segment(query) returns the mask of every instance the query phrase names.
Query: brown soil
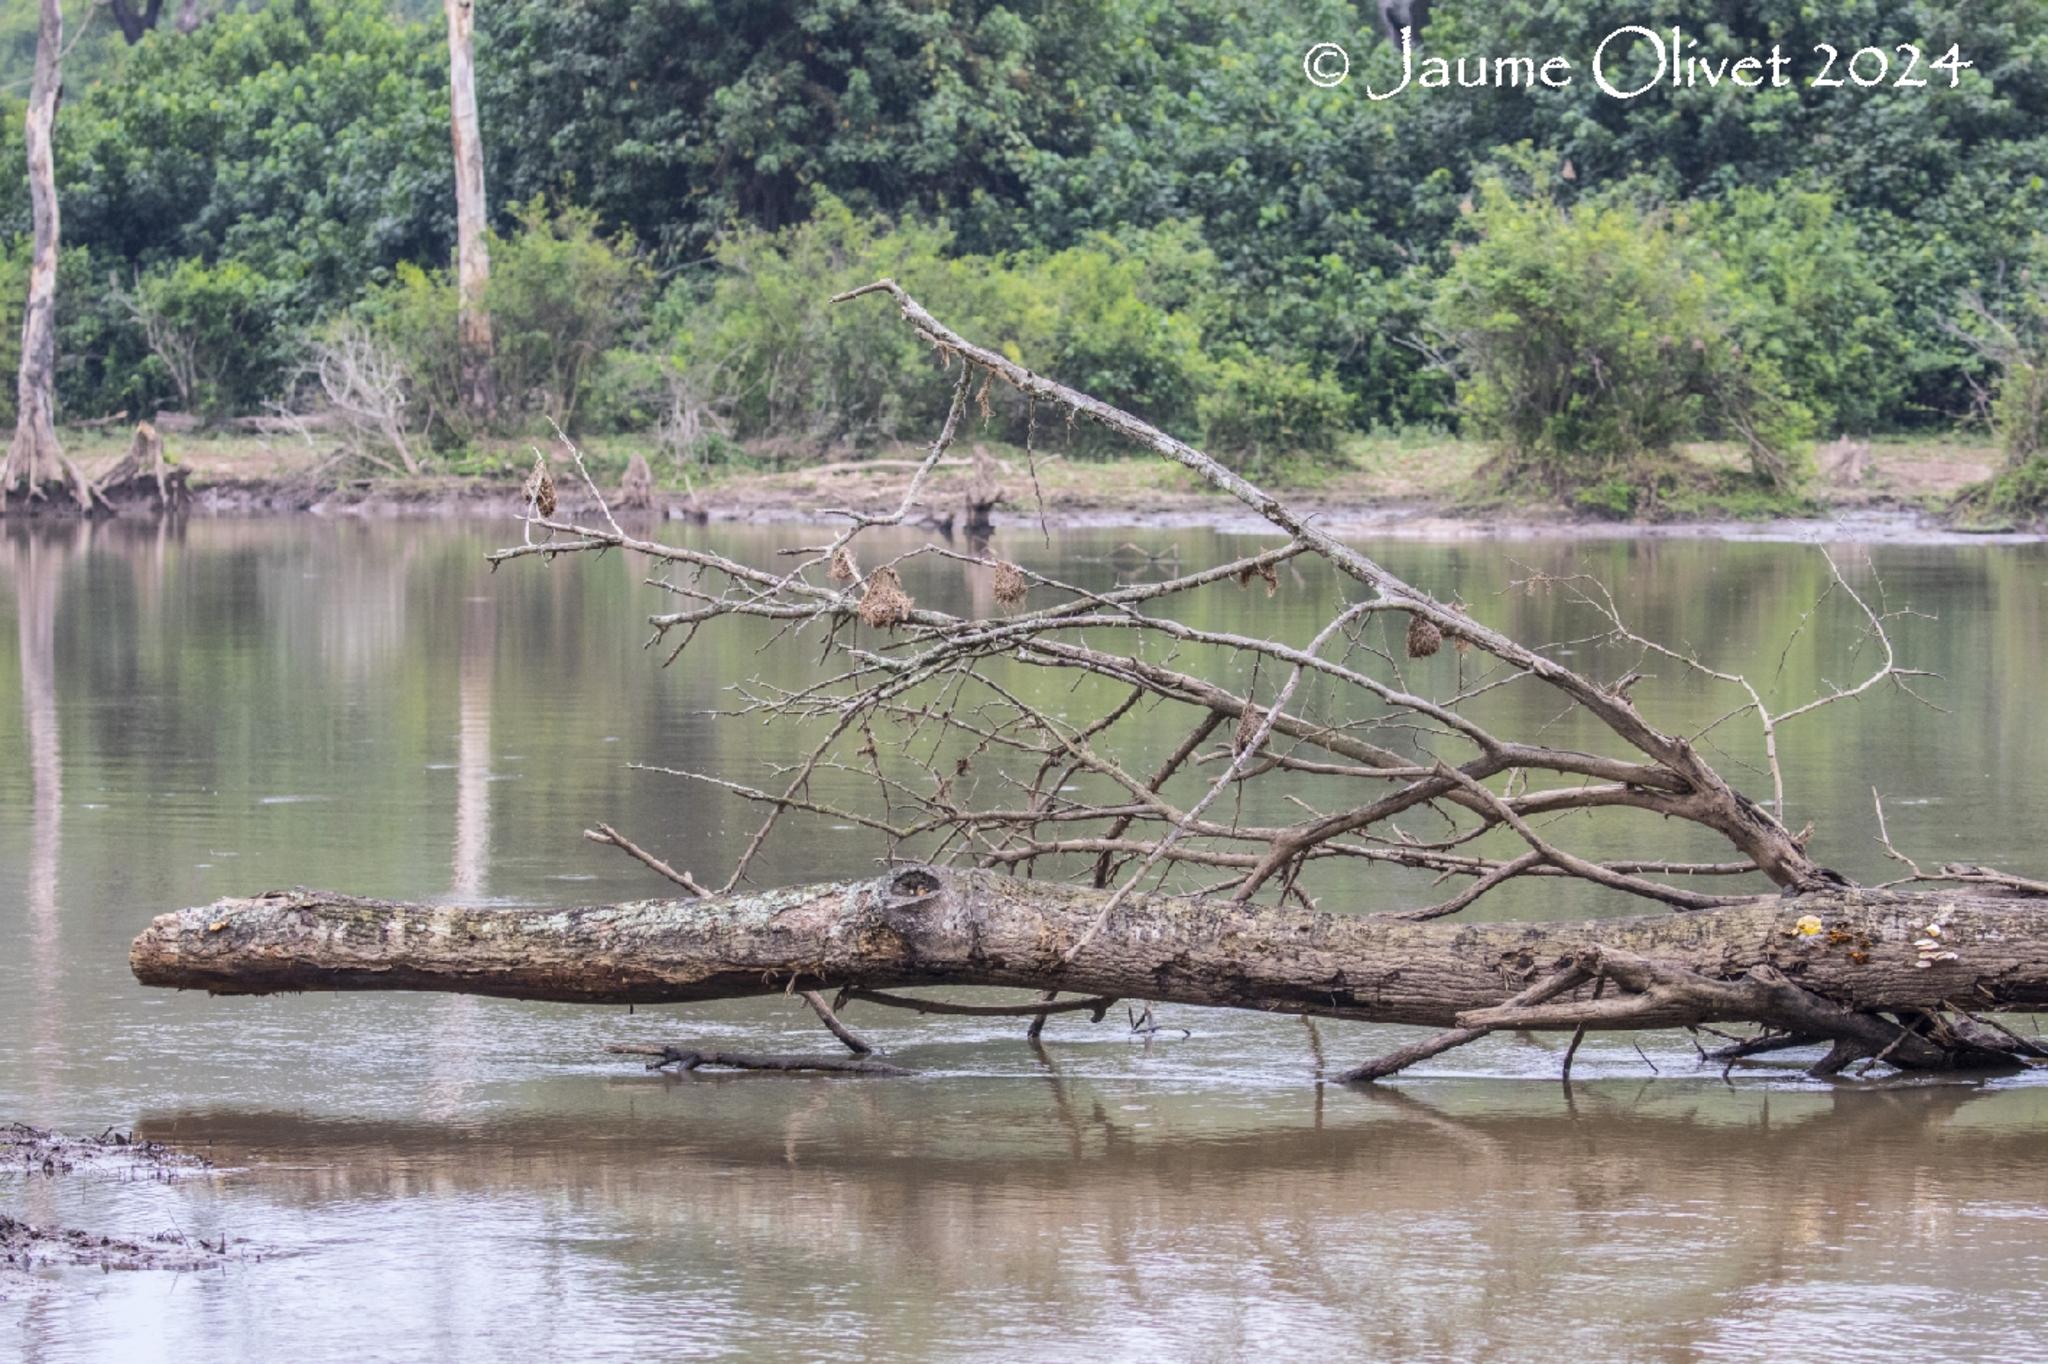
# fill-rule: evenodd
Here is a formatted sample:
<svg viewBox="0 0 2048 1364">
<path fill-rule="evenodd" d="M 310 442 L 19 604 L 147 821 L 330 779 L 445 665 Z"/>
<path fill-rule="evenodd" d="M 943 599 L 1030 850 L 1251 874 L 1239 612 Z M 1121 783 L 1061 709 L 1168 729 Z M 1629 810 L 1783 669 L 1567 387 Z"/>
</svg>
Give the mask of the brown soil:
<svg viewBox="0 0 2048 1364">
<path fill-rule="evenodd" d="M 1779 523 L 1713 520 L 1622 526 L 1542 504 L 1472 506 L 1470 495 L 1487 452 L 1471 441 L 1403 437 L 1358 439 L 1336 455 L 1308 464 L 1285 465 L 1261 480 L 1344 531 L 1429 538 L 1543 534 L 1736 535 L 1801 533 L 1846 520 L 1859 530 L 1893 537 L 1947 533 L 1939 511 L 1960 490 L 1989 476 L 1998 461 L 1994 447 L 1955 439 L 1887 440 L 1824 447 L 1812 492 L 1821 510 L 1811 518 Z M 335 464 L 330 453 L 284 437 L 165 434 L 168 455 L 190 471 L 194 510 L 213 515 L 299 514 L 420 517 L 513 517 L 522 509 L 520 486 L 531 465 L 531 445 L 511 441 L 479 458 L 493 474 L 362 478 Z M 1002 494 L 995 520 L 999 526 L 1119 527 L 1254 526 L 1247 512 L 1176 466 L 1148 458 L 1082 459 L 1040 453 L 1034 470 L 1017 449 L 995 444 L 982 453 Z M 821 453 L 788 471 L 717 471 L 684 489 L 663 465 L 646 515 L 759 523 L 817 521 L 839 507 L 869 513 L 894 510 L 922 448 L 907 446 L 854 455 Z M 982 496 L 971 445 L 932 476 L 911 519 L 920 525 L 964 524 L 970 493 Z M 125 448 L 125 430 L 67 432 L 65 442 L 90 473 L 111 465 Z M 609 497 L 626 462 L 646 444 L 619 436 L 591 440 L 588 460 Z M 564 515 L 593 515 L 596 509 L 572 463 L 551 452 Z M 1727 463 L 1732 452 L 1705 444 L 1687 452 L 1704 466 Z"/>
</svg>

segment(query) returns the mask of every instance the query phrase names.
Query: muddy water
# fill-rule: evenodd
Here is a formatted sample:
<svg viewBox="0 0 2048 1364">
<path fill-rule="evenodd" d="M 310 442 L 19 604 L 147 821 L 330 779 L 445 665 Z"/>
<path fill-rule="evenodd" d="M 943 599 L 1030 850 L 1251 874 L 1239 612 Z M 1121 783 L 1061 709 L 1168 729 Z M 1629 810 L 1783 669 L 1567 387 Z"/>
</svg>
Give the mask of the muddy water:
<svg viewBox="0 0 2048 1364">
<path fill-rule="evenodd" d="M 112 1123 L 209 1153 L 215 1172 L 176 1180 L 0 1173 L 0 1211 L 125 1236 L 225 1237 L 262 1257 L 198 1275 L 50 1272 L 0 1288 L 0 1356 L 38 1360 L 240 1358 L 806 1358 L 1359 1356 L 1363 1357 L 2013 1358 L 2048 1337 L 2048 1087 L 2027 1083 L 1813 1084 L 1787 1065 L 1702 1072 L 1683 1037 L 1588 1042 L 1565 1091 L 1553 1042 L 1497 1038 L 1373 1094 L 1318 1087 L 1314 1071 L 1384 1048 L 1395 1030 L 1161 1009 L 1188 1037 L 1056 1019 L 1039 1054 L 1011 1026 L 852 1012 L 918 1079 L 886 1082 L 647 1075 L 602 1053 L 606 1041 L 674 1039 L 810 1050 L 816 1031 L 780 1000 L 633 1013 L 427 996 L 216 1000 L 141 991 L 125 972 L 126 941 L 157 910 L 299 882 L 394 896 L 561 903 L 649 892 L 645 874 L 577 834 L 609 820 L 700 873 L 721 873 L 751 826 L 744 810 L 629 760 L 759 779 L 799 738 L 700 715 L 746 675 L 800 681 L 809 657 L 754 656 L 755 638 L 714 639 L 666 672 L 638 648 L 651 594 L 619 560 L 485 572 L 486 527 L 295 522 L 10 531 L 0 554 L 0 1117 L 94 1132 Z M 1927 861 L 1962 856 L 2047 874 L 2048 728 L 2039 719 L 2048 636 L 2048 553 L 2033 545 L 1840 547 L 1837 558 L 1870 600 L 1924 613 L 1893 622 L 1943 715 L 1887 690 L 1788 733 L 1791 820 L 1815 822 L 1822 859 L 1863 880 L 1882 877 L 1867 792 L 1884 789 L 1896 839 Z M 1792 544 L 1543 542 L 1383 546 L 1393 566 L 1608 677 L 1632 661 L 1594 652 L 1565 592 L 1514 589 L 1535 571 L 1600 576 L 1641 629 L 1752 673 L 1787 701 L 1858 680 L 1873 648 L 1833 606 L 1800 625 L 1829 576 L 1816 550 Z M 1247 542 L 1186 530 L 1017 538 L 1008 553 L 1092 585 L 1132 570 L 1110 555 L 1127 538 L 1202 564 Z M 1341 586 L 1306 569 L 1274 595 L 1220 588 L 1181 609 L 1213 627 L 1306 636 Z M 762 881 L 863 872 L 875 849 L 854 831 L 813 825 L 772 850 Z M 1669 723 L 1705 724 L 1734 702 L 1658 667 L 1635 694 Z M 1488 698 L 1492 721 L 1592 747 L 1546 697 L 1509 688 Z M 1325 904 L 1383 908 L 1427 889 L 1383 872 L 1321 883 Z M 689 532 L 760 563 L 802 532 L 770 528 Z M 1726 769 L 1759 790 L 1754 739 L 1731 723 L 1712 733 Z M 921 600 L 970 610 L 978 586 L 941 571 L 907 575 Z M 1535 917 L 1587 906 L 1542 885 L 1488 911 Z M 1613 852 L 1666 829 L 1585 830 L 1578 847 Z M 1168 717 L 1138 717 L 1129 751 L 1178 739 Z M 1420 667 L 1439 685 L 1461 664 L 1450 650 Z"/>
</svg>

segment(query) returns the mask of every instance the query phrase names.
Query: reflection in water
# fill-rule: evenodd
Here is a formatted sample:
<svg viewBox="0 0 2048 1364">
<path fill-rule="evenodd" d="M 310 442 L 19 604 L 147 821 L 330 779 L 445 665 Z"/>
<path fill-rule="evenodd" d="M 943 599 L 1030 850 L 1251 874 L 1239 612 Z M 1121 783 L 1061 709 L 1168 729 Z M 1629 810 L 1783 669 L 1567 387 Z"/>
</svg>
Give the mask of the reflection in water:
<svg viewBox="0 0 2048 1364">
<path fill-rule="evenodd" d="M 487 873 L 490 821 L 491 705 L 495 655 L 495 604 L 489 597 L 472 597 L 465 601 L 459 651 L 458 684 L 459 724 L 453 870 L 450 893 L 454 901 L 473 903 L 483 892 Z"/>
<path fill-rule="evenodd" d="M 35 1054 L 43 1061 L 37 1077 L 47 1083 L 48 1067 L 58 1062 L 60 927 L 57 897 L 62 824 L 63 776 L 57 701 L 55 630 L 61 575 L 86 527 L 70 527 L 66 536 L 8 536 L 15 593 L 25 747 L 31 787 L 31 813 L 25 899 L 30 932 L 33 983 L 37 999 Z"/>
<path fill-rule="evenodd" d="M 194 521 L 183 527 L 40 528 L 1 546 L 23 702 L 0 705 L 0 1115 L 97 1131 L 112 1121 L 209 1150 L 229 1173 L 177 1185 L 0 1178 L 0 1210 L 113 1232 L 241 1237 L 290 1254 L 183 1281 L 119 1275 L 45 1297 L 26 1326 L 0 1318 L 0 1359 L 676 1357 L 1228 1356 L 1280 1339 L 1291 1355 L 1728 1357 L 2012 1355 L 2048 1331 L 2039 1139 L 2048 1086 L 1826 1088 L 1765 1067 L 1702 1082 L 1683 1037 L 1645 1038 L 1658 1080 L 1623 1040 L 1588 1040 L 1568 1093 L 1555 1083 L 1562 1040 L 1491 1039 L 1380 1095 L 1313 1082 L 1410 1034 L 1252 1014 L 1161 1010 L 1195 1036 L 1136 1043 L 1121 1021 L 1055 1020 L 1035 1053 L 1012 1021 L 915 1019 L 875 1009 L 850 1020 L 924 1077 L 902 1082 L 644 1077 L 604 1056 L 606 1043 L 663 1038 L 787 1052 L 819 1046 L 816 1024 L 781 1000 L 628 1012 L 398 994 L 228 999 L 138 990 L 126 974 L 126 943 L 151 913 L 282 885 L 331 885 L 377 895 L 570 903 L 662 892 L 641 868 L 578 839 L 588 822 L 611 821 L 684 866 L 725 869 L 756 821 L 733 803 L 625 766 L 635 759 L 756 784 L 815 737 L 702 717 L 750 675 L 784 688 L 815 682 L 815 655 L 738 632 L 704 639 L 672 670 L 643 652 L 644 568 L 559 565 L 489 575 L 487 527 Z M 1881 547 L 1888 598 L 1929 612 L 1899 627 L 1914 661 L 1940 668 L 1953 721 L 1879 695 L 1786 738 L 1796 815 L 1814 818 L 1830 864 L 1870 881 L 1888 870 L 1868 831 L 1868 787 L 1882 785 L 1903 847 L 2039 871 L 2048 750 L 2026 661 L 2043 650 L 2048 550 Z M 1459 595 L 1490 622 L 1532 639 L 1582 639 L 1559 599 L 1510 591 L 1511 577 L 1589 572 L 1615 585 L 1636 625 L 1779 681 L 1782 701 L 1813 695 L 1855 643 L 1853 628 L 1794 627 L 1825 581 L 1817 556 L 1795 545 L 1549 543 L 1380 546 L 1395 571 Z M 1193 566 L 1244 548 L 1205 531 L 1037 535 L 1035 527 L 992 552 L 1092 588 L 1152 566 L 1115 550 L 1130 539 Z M 1226 585 L 1184 604 L 1204 625 L 1305 639 L 1344 587 L 1310 565 L 1268 597 Z M 761 884 L 870 871 L 872 839 L 813 823 L 765 852 Z M 1503 687 L 1479 699 L 1500 728 L 1597 746 L 1536 694 Z M 1637 692 L 1674 726 L 1704 727 L 1727 705 L 1674 674 Z M 807 530 L 717 527 L 681 533 L 766 566 Z M 1379 909 L 1430 889 L 1380 872 L 1329 882 L 1330 903 Z M 987 584 L 950 566 L 910 584 L 920 602 L 969 610 Z M 1103 737 L 1123 759 L 1181 739 L 1147 711 Z M 1580 914 L 1578 895 L 1535 884 L 1499 912 Z M 1051 710 L 1092 698 L 1005 672 Z M 827 801 L 869 799 L 857 777 L 821 773 Z M 1618 824 L 1602 852 L 1629 852 L 1642 827 Z M 1599 676 L 1630 664 L 1578 655 Z"/>
<path fill-rule="evenodd" d="M 458 720 L 453 855 L 449 900 L 473 904 L 483 895 L 488 877 L 492 740 L 492 701 L 496 648 L 496 610 L 494 598 L 473 595 L 464 601 L 457 676 Z M 477 1026 L 478 1000 L 459 995 L 437 998 L 428 1008 L 433 1017 L 428 1048 L 427 1112 L 438 1118 L 454 1117 L 471 1101 L 483 1031 Z"/>
<path fill-rule="evenodd" d="M 2048 1302 L 2022 1297 L 1991 1313 L 1941 1262 L 1961 1249 L 1978 1285 L 2030 1283 L 2047 1268 L 2037 1090 L 1918 1085 L 1875 1091 L 1735 1091 L 1710 1083 L 1582 1084 L 1576 1111 L 1555 1087 L 1446 1082 L 1357 1095 L 1321 1129 L 1302 1090 L 1256 1102 L 1096 1085 L 944 1082 L 962 1117 L 935 1121 L 927 1085 L 727 1078 L 612 1080 L 591 1109 L 464 1125 L 310 1119 L 277 1112 L 207 1111 L 148 1119 L 144 1135 L 195 1142 L 256 1169 L 239 1183 L 303 1236 L 376 1235 L 375 1254 L 344 1254 L 355 1294 L 429 1273 L 505 1238 L 567 1245 L 568 1298 L 583 1326 L 571 1344 L 596 1356 L 736 1350 L 765 1335 L 797 1357 L 876 1351 L 938 1358 L 979 1346 L 1002 1353 L 1078 1341 L 1120 1357 L 1234 1356 L 1263 1338 L 1375 1357 L 1519 1355 L 1577 1347 L 1603 1357 L 1696 1353 L 1786 1357 L 1783 1332 L 1796 1323 L 1839 1359 L 1897 1357 L 1900 1330 L 1938 1330 L 1946 1352 L 1985 1357 L 2048 1328 Z M 637 1320 L 631 1304 L 651 1294 L 692 1305 L 688 1316 Z M 551 1324 L 508 1300 L 506 1328 L 548 1340 Z M 257 1271 L 229 1294 L 281 1291 Z M 508 1271 L 523 1288 L 540 1272 L 523 1263 Z"/>
</svg>

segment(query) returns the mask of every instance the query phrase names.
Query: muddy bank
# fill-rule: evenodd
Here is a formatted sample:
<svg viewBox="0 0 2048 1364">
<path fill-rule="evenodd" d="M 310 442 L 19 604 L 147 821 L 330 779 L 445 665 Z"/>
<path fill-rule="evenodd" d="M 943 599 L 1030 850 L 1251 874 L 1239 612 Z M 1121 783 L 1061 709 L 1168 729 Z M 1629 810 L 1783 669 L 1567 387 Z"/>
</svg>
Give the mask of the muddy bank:
<svg viewBox="0 0 2048 1364">
<path fill-rule="evenodd" d="M 1817 454 L 1813 514 L 1783 521 L 1712 515 L 1633 523 L 1611 521 L 1540 503 L 1475 505 L 1488 451 L 1456 437 L 1368 437 L 1312 464 L 1284 465 L 1267 479 L 1276 491 L 1344 533 L 1379 538 L 1450 540 L 1489 537 L 1674 537 L 1936 541 L 1976 537 L 1941 515 L 1960 491 L 1988 477 L 2002 457 L 1994 447 L 1953 438 L 1835 442 Z M 193 513 L 216 516 L 320 515 L 334 517 L 506 519 L 518 516 L 534 445 L 508 440 L 471 455 L 494 472 L 398 478 L 347 473 L 321 448 L 262 436 L 183 433 L 167 438 L 166 452 L 189 477 Z M 997 529 L 1202 527 L 1264 533 L 1265 525 L 1176 465 L 1144 457 L 1092 459 L 977 442 L 934 470 L 912 515 L 914 523 L 965 532 L 970 502 L 994 497 Z M 630 512 L 637 524 L 703 519 L 742 523 L 817 523 L 836 509 L 893 512 L 925 451 L 904 444 L 867 450 L 813 452 L 802 464 L 773 468 L 774 450 L 756 451 L 765 468 L 694 470 L 689 486 L 657 489 L 647 507 Z M 645 439 L 595 436 L 586 451 L 594 477 L 609 499 L 630 456 L 647 453 Z M 117 467 L 127 439 L 124 431 L 66 432 L 83 467 L 98 475 Z M 574 462 L 557 448 L 548 453 L 564 508 L 580 516 L 598 513 Z M 1728 452 L 1704 444 L 1687 452 L 1703 469 L 1727 463 Z M 1991 527 L 1991 534 L 2034 540 L 2023 528 Z M 665 479 L 686 481 L 662 460 Z M 142 505 L 125 514 L 146 517 L 155 509 Z"/>
<path fill-rule="evenodd" d="M 250 1256 L 247 1248 L 193 1238 L 173 1227 L 144 1235 L 107 1233 L 70 1227 L 37 1225 L 0 1209 L 0 1299 L 30 1293 L 41 1281 L 38 1271 L 67 1268 L 186 1271 L 213 1268 Z M 109 1128 L 96 1136 L 65 1135 L 14 1122 L 0 1129 L 0 1182 L 13 1204 L 31 1182 L 93 1176 L 165 1182 L 209 1171 L 213 1167 L 205 1158 Z"/>
<path fill-rule="evenodd" d="M 2031 542 L 2048 538 L 2048 529 L 2005 526 L 1965 528 L 1923 505 L 1891 499 L 1824 499 L 1821 512 L 1805 517 L 1750 520 L 1720 519 L 1619 522 L 1538 506 L 1472 508 L 1447 497 L 1368 497 L 1354 489 L 1289 491 L 1289 497 L 1337 533 L 1384 539 L 1451 540 L 1498 538 L 1707 538 L 1773 541 L 1840 540 L 1916 543 Z M 297 515 L 515 520 L 524 510 L 517 482 L 438 478 L 368 481 L 321 486 L 288 479 L 225 479 L 194 485 L 192 511 L 211 516 Z M 903 475 L 755 474 L 726 480 L 694 493 L 658 490 L 650 507 L 618 514 L 641 525 L 706 521 L 751 524 L 819 523 L 840 509 L 873 513 L 893 511 L 902 495 Z M 1040 528 L 1172 529 L 1201 527 L 1248 534 L 1267 533 L 1271 528 L 1233 501 L 1202 492 L 1118 486 L 1118 479 L 1099 489 L 1067 486 L 1005 498 L 991 516 L 997 532 L 1035 532 Z M 959 530 L 965 525 L 963 492 L 942 477 L 920 498 L 910 520 L 918 527 Z M 561 508 L 572 515 L 598 517 L 596 500 L 562 480 Z"/>
</svg>

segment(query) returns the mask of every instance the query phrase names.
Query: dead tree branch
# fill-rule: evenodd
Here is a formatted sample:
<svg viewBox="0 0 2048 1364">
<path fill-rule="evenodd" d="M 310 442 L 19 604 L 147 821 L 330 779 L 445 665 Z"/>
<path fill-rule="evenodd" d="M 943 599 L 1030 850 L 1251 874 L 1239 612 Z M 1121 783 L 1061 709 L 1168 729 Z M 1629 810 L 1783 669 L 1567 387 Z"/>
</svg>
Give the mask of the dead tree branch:
<svg viewBox="0 0 2048 1364">
<path fill-rule="evenodd" d="M 265 920 L 228 951 L 163 921 L 137 944 L 137 972 L 156 982 L 234 991 L 293 988 L 450 988 L 542 998 L 688 1000 L 777 990 L 844 990 L 842 998 L 939 1014 L 1046 1016 L 1143 998 L 1428 1025 L 1442 1035 L 1349 1072 L 1370 1079 L 1501 1027 L 1591 1030 L 1747 1022 L 1836 1044 L 1830 1058 L 1922 1067 L 2009 1058 L 2014 1045 L 1944 1001 L 1998 1010 L 2048 993 L 2048 942 L 2028 939 L 2048 902 L 2012 898 L 2048 884 L 1958 864 L 1941 870 L 1961 891 L 1861 892 L 1818 864 L 1789 826 L 1780 734 L 1805 716 L 1931 676 L 1902 662 L 1880 582 L 1866 595 L 1824 549 L 1829 584 L 1798 626 L 1840 610 L 1876 655 L 1863 679 L 1810 698 L 1767 699 L 1768 686 L 1637 633 L 1604 587 L 1581 578 L 1527 578 L 1518 591 L 1558 591 L 1591 621 L 1584 641 L 1734 692 L 1720 725 L 1749 716 L 1756 746 L 1742 764 L 1770 782 L 1762 801 L 1742 793 L 1700 753 L 1706 736 L 1657 723 L 1633 697 L 1642 667 L 1606 683 L 1564 661 L 1574 649 L 1523 644 L 1488 619 L 1497 607 L 1435 598 L 1186 442 L 958 335 L 886 279 L 835 300 L 887 297 L 953 380 L 945 420 L 890 513 L 834 512 L 845 525 L 763 567 L 701 545 L 667 544 L 623 529 L 591 483 L 599 517 L 560 516 L 543 460 L 521 536 L 492 563 L 618 551 L 645 562 L 662 601 L 648 642 L 671 664 L 711 629 L 738 631 L 755 648 L 804 649 L 815 665 L 801 683 L 734 677 L 718 715 L 797 735 L 796 754 L 756 780 L 692 769 L 667 774 L 759 811 L 717 897 L 686 907 L 623 906 L 575 911 L 559 945 L 510 910 L 478 923 L 453 960 L 356 962 L 349 932 L 302 963 L 284 923 Z M 1106 586 L 1069 582 L 986 549 L 903 542 L 900 530 L 967 420 L 970 397 L 997 382 L 1070 421 L 1089 420 L 1191 471 L 1271 526 L 1274 541 L 1206 566 L 1158 555 Z M 808 817 L 867 830 L 886 864 L 915 866 L 869 885 L 744 893 L 767 843 Z M 1604 901 L 1639 900 L 1659 917 L 1545 925 L 1440 923 L 1531 878 L 1574 881 Z M 1328 566 L 1309 628 L 1257 636 L 1211 626 L 1205 593 L 1302 591 L 1308 559 Z M 1722 860 L 1594 856 L 1573 847 L 1589 828 L 1625 822 L 1708 833 L 1728 849 Z M 1360 866 L 1462 882 L 1434 902 L 1367 917 L 1320 912 Z M 1505 687 L 1540 688 L 1598 738 L 1583 748 L 1495 729 L 1486 697 Z M 940 984 L 1035 988 L 1034 1005 L 973 1005 L 898 997 L 890 989 Z M 411 910 L 323 898 L 293 913 L 377 928 Z M 588 833 L 700 896 L 708 889 L 603 824 Z M 926 584 L 965 576 L 986 613 L 939 611 Z M 1733 879 L 1725 894 L 1694 888 L 1707 876 Z"/>
</svg>

